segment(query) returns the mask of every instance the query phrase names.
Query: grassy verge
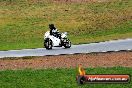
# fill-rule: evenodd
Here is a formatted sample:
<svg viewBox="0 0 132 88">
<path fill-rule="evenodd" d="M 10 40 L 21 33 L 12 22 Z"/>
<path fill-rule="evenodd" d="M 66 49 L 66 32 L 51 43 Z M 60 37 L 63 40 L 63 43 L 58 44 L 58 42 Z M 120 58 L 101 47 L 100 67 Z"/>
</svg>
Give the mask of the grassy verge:
<svg viewBox="0 0 132 88">
<path fill-rule="evenodd" d="M 1 0 L 0 3 L 0 50 L 20 49 L 27 48 L 36 48 L 43 47 L 43 35 L 48 29 L 48 24 L 50 23 L 54 23 L 61 32 L 67 31 L 69 33 L 69 37 L 71 40 L 73 44 L 96 42 L 114 39 L 124 38 L 128 38 L 132 37 L 132 25 L 131 16 L 132 18 L 131 9 L 132 1 L 130 0 L 112 0 L 108 2 L 99 2 L 79 3 L 75 2 L 73 3 L 55 2 L 51 2 L 54 0 L 18 0 Z"/>
<path fill-rule="evenodd" d="M 88 84 L 80 86 L 77 85 L 76 82 L 75 78 L 77 73 L 76 74 L 77 70 L 75 69 L 50 69 L 38 70 L 29 69 L 25 70 L 12 70 L 0 71 L 0 88 L 63 88 L 82 88 L 131 88 L 132 84 L 132 82 L 131 82 L 128 84 Z M 86 71 L 89 74 L 128 74 L 132 75 L 132 68 L 122 67 L 114 67 L 110 68 L 87 68 Z"/>
</svg>

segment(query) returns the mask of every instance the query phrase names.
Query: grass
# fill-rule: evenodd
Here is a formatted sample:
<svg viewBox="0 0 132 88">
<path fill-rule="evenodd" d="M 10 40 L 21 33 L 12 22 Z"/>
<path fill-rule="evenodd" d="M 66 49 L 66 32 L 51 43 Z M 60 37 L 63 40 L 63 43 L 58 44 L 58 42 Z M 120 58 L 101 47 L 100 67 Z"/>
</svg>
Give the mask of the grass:
<svg viewBox="0 0 132 88">
<path fill-rule="evenodd" d="M 66 69 L 62 68 L 60 69 L 47 69 L 35 70 L 31 69 L 19 70 L 10 70 L 0 71 L 0 88 L 63 88 L 61 87 L 66 88 L 131 88 L 132 84 L 132 82 L 131 82 L 127 84 L 87 84 L 79 86 L 76 82 L 76 75 L 77 70 L 75 69 Z M 99 68 L 87 68 L 86 70 L 87 74 L 128 74 L 132 75 L 132 68 L 122 67 L 117 67 L 105 68 L 101 68 L 97 67 Z"/>
<path fill-rule="evenodd" d="M 132 23 L 131 19 L 132 15 L 131 12 L 132 6 L 132 1 L 130 0 L 112 0 L 108 2 L 100 2 L 78 3 L 70 3 L 58 2 L 60 3 L 54 2 L 53 4 L 52 0 L 1 0 L 0 3 L 0 50 L 22 49 L 25 48 L 38 48 L 43 47 L 43 35 L 48 29 L 48 24 L 53 23 L 54 23 L 61 32 L 67 31 L 69 33 L 69 37 L 73 44 L 87 43 L 94 42 L 104 41 L 114 39 L 127 38 L 131 38 L 132 36 Z"/>
</svg>

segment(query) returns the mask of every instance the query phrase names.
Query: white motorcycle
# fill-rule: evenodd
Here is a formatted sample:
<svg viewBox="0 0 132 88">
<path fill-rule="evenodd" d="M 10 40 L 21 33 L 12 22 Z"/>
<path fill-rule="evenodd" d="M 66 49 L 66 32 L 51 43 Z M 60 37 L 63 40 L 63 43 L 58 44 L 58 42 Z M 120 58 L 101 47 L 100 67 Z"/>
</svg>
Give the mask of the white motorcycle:
<svg viewBox="0 0 132 88">
<path fill-rule="evenodd" d="M 60 36 L 61 34 L 61 38 L 56 37 L 52 35 L 50 35 L 50 31 L 47 31 L 44 36 L 44 47 L 49 50 L 50 49 L 52 49 L 52 47 L 60 47 L 64 46 L 66 48 L 70 48 L 71 47 L 71 43 L 69 39 L 67 37 L 67 32 L 61 33 Z"/>
</svg>

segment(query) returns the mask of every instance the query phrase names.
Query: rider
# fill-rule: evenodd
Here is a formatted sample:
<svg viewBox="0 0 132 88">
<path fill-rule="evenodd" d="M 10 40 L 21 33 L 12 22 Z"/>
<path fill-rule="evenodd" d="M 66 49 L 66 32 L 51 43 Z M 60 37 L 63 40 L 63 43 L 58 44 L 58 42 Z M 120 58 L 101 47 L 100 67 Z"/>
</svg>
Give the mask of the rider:
<svg viewBox="0 0 132 88">
<path fill-rule="evenodd" d="M 57 29 L 58 28 L 55 28 L 54 24 L 49 24 L 50 31 L 50 35 L 52 35 L 56 37 L 61 39 L 61 35 Z"/>
</svg>

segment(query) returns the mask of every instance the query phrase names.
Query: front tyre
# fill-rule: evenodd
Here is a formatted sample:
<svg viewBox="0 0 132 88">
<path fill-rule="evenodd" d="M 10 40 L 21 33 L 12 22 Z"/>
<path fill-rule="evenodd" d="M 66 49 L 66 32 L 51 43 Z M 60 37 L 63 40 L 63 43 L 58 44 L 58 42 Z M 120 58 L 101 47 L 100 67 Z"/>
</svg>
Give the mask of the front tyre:
<svg viewBox="0 0 132 88">
<path fill-rule="evenodd" d="M 52 40 L 48 38 L 44 40 L 44 47 L 49 50 L 52 49 L 53 44 L 52 46 Z"/>
<path fill-rule="evenodd" d="M 65 40 L 64 45 L 65 48 L 70 48 L 71 47 L 71 43 L 69 39 L 65 39 L 64 42 Z"/>
</svg>

